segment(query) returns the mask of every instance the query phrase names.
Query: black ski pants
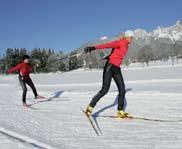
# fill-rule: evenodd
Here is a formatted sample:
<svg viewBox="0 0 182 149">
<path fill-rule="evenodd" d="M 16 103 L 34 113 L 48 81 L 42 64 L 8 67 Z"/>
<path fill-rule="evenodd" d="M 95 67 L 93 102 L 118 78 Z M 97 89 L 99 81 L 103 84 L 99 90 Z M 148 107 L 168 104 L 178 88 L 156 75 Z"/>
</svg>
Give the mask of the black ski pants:
<svg viewBox="0 0 182 149">
<path fill-rule="evenodd" d="M 118 110 L 123 110 L 124 106 L 125 92 L 125 86 L 123 78 L 121 71 L 121 69 L 120 68 L 113 65 L 108 62 L 107 61 L 104 68 L 103 77 L 103 81 L 102 88 L 93 98 L 90 103 L 91 108 L 92 107 L 96 107 L 95 106 L 100 99 L 105 95 L 108 93 L 111 83 L 112 78 L 113 78 L 117 86 L 119 94 L 118 97 Z"/>
<path fill-rule="evenodd" d="M 21 86 L 23 90 L 22 101 L 24 103 L 26 103 L 26 100 L 27 88 L 26 84 L 28 84 L 32 90 L 36 99 L 37 95 L 38 96 L 36 89 L 31 79 L 29 78 L 25 80 L 22 80 L 22 78 L 23 77 L 19 76 L 19 81 Z"/>
</svg>

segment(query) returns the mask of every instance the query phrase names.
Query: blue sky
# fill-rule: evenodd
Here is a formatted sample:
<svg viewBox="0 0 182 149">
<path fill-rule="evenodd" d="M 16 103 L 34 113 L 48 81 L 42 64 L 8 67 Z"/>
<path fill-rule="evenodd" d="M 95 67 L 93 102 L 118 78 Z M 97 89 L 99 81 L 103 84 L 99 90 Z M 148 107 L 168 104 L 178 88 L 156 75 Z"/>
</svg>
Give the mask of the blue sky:
<svg viewBox="0 0 182 149">
<path fill-rule="evenodd" d="M 94 0 L 0 0 L 0 54 L 4 53 L 5 49 L 9 47 L 12 48 L 26 48 L 30 50 L 36 47 L 45 48 L 52 48 L 57 51 L 61 50 L 68 51 L 74 50 L 86 42 L 97 39 L 104 35 L 108 36 L 112 36 L 128 29 L 142 28 L 150 31 L 154 29 L 158 26 L 169 26 L 175 24 L 176 21 L 182 19 L 182 0 L 153 0 L 149 1 L 145 0 Z"/>
</svg>

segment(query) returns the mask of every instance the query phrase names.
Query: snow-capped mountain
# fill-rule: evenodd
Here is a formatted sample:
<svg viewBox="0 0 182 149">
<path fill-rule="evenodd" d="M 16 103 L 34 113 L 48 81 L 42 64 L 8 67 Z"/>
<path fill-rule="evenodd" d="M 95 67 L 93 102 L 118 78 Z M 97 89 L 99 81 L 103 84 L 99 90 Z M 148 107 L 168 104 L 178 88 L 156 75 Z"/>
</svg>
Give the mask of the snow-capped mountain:
<svg viewBox="0 0 182 149">
<path fill-rule="evenodd" d="M 134 31 L 134 35 L 136 39 L 141 38 L 143 39 L 147 37 L 148 35 L 148 34 L 145 30 L 141 29 L 137 29 L 135 30 Z"/>
<path fill-rule="evenodd" d="M 173 43 L 176 41 L 182 41 L 182 21 L 177 21 L 175 25 L 168 27 L 159 27 L 151 32 L 147 32 L 146 30 L 142 29 L 139 28 L 134 30 L 134 43 L 140 46 L 141 47 L 151 44 L 151 42 L 158 42 L 160 40 L 165 40 L 169 41 Z M 101 39 L 95 41 L 89 42 L 81 46 L 79 49 L 83 49 L 84 47 L 93 45 L 102 43 L 107 42 L 118 39 L 121 35 L 122 34 L 118 34 L 118 35 L 103 40 L 99 40 Z"/>
<path fill-rule="evenodd" d="M 148 32 L 142 29 L 138 29 L 134 30 L 136 40 L 137 39 L 147 39 L 152 38 L 156 40 L 160 38 L 170 39 L 170 40 L 174 42 L 180 40 L 182 40 L 182 21 L 177 21 L 175 25 L 168 27 L 159 27 L 151 32 Z"/>
<path fill-rule="evenodd" d="M 146 46 L 150 46 L 152 50 L 155 54 L 156 56 L 154 57 L 164 57 L 161 55 L 169 55 L 170 51 L 176 51 L 173 49 L 177 48 L 178 50 L 182 49 L 180 48 L 182 45 L 182 21 L 177 21 L 176 24 L 168 27 L 159 27 L 154 30 L 150 32 L 146 32 L 148 31 L 142 29 L 138 29 L 134 30 L 134 39 L 131 45 L 130 44 L 130 49 L 128 53 L 129 57 L 136 57 L 141 49 Z M 177 45 L 179 46 L 176 46 Z"/>
<path fill-rule="evenodd" d="M 154 30 L 150 32 L 145 31 L 147 30 L 141 29 L 139 28 L 134 30 L 134 39 L 130 46 L 127 56 L 131 59 L 137 59 L 137 57 L 140 53 L 140 50 L 145 47 L 150 47 L 152 50 L 154 59 L 162 59 L 163 57 L 167 57 L 173 55 L 182 55 L 182 21 L 177 21 L 176 24 L 168 27 L 159 27 Z M 82 51 L 85 48 L 83 47 L 92 46 L 108 42 L 121 38 L 121 33 L 117 35 L 116 36 L 107 38 L 108 39 L 101 40 L 99 39 L 95 41 L 89 42 L 81 46 L 78 50 Z M 177 54 L 176 52 L 177 50 Z"/>
</svg>

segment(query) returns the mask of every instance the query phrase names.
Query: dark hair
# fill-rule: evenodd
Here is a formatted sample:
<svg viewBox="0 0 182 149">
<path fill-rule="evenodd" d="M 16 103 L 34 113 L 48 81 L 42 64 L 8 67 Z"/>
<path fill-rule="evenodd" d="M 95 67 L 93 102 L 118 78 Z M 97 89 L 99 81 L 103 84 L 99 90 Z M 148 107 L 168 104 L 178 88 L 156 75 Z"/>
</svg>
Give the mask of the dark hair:
<svg viewBox="0 0 182 149">
<path fill-rule="evenodd" d="M 26 55 L 25 54 L 22 58 L 23 60 L 28 59 L 30 59 L 30 56 Z"/>
</svg>

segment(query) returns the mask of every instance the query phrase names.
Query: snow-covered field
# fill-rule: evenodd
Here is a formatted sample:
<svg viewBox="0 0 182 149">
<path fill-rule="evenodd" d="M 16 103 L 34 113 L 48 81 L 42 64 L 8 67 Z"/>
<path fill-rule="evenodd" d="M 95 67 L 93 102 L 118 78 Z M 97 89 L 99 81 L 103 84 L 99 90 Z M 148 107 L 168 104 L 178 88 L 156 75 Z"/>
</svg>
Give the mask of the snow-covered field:
<svg viewBox="0 0 182 149">
<path fill-rule="evenodd" d="M 108 148 L 117 149 L 121 148 L 128 149 L 182 149 L 182 122 L 155 122 L 140 120 L 122 120 L 97 117 L 96 119 L 102 132 L 101 136 L 96 135 L 86 118 L 81 111 L 80 107 L 85 108 L 91 99 L 101 87 L 102 81 L 102 70 L 78 70 L 66 73 L 35 74 L 31 76 L 40 94 L 45 96 L 49 99 L 40 101 L 33 99 L 33 95 L 30 88 L 27 97 L 27 102 L 33 105 L 34 109 L 26 109 L 20 106 L 22 90 L 18 83 L 17 76 L 0 76 L 0 148 L 5 149 L 53 148 L 62 149 L 103 149 Z M 129 69 L 123 68 L 123 74 L 128 91 L 126 95 L 127 105 L 126 111 L 136 116 L 141 116 L 151 118 L 174 120 L 182 119 L 182 66 L 178 66 L 154 67 L 141 69 L 135 68 Z M 109 93 L 99 102 L 94 111 L 97 115 L 116 115 L 116 105 L 117 89 L 113 81 Z"/>
</svg>

